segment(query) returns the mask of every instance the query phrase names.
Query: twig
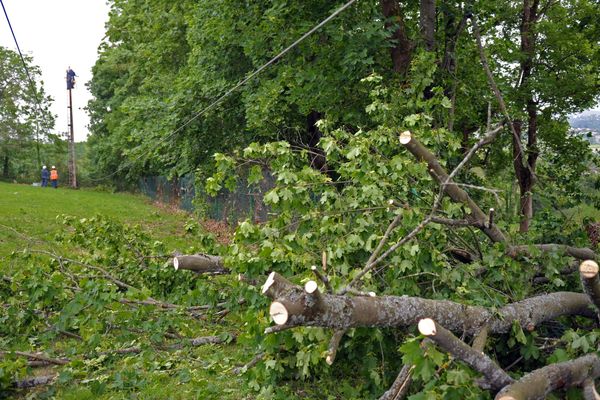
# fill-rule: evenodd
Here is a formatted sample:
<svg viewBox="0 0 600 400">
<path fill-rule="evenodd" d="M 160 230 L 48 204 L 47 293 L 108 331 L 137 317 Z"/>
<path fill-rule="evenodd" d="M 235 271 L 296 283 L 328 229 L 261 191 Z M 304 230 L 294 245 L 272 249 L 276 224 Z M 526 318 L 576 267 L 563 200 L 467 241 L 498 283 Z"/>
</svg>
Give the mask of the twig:
<svg viewBox="0 0 600 400">
<path fill-rule="evenodd" d="M 414 366 L 406 364 L 408 365 L 404 365 L 391 387 L 378 399 L 381 400 L 402 400 L 407 393 L 409 388 L 412 381 L 412 373 Z"/>
<path fill-rule="evenodd" d="M 328 365 L 332 365 L 336 357 L 340 342 L 346 331 L 345 329 L 341 330 L 336 330 L 333 334 L 329 344 L 326 358 L 326 362 Z"/>
<path fill-rule="evenodd" d="M 319 271 L 317 266 L 313 265 L 311 268 L 312 271 L 315 275 L 325 286 L 327 293 L 332 294 L 334 292 L 330 282 L 327 276 L 323 274 Z"/>
<path fill-rule="evenodd" d="M 0 355 L 3 356 L 14 354 L 19 356 L 50 363 L 50 364 L 61 365 L 65 365 L 72 361 L 67 358 L 54 358 L 47 356 L 43 354 L 18 351 L 0 351 Z"/>
<path fill-rule="evenodd" d="M 261 361 L 262 361 L 266 354 L 264 352 L 260 352 L 262 353 L 257 354 L 254 358 L 244 365 L 238 366 L 232 369 L 232 373 L 235 375 L 239 375 L 245 372 L 253 367 Z"/>
</svg>

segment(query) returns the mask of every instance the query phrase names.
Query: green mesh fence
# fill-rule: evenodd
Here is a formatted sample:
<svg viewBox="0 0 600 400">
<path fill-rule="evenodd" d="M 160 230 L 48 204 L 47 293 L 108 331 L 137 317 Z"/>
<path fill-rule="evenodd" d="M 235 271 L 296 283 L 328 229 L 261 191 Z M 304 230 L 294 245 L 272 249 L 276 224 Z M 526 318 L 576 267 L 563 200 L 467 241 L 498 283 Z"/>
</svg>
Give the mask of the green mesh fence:
<svg viewBox="0 0 600 400">
<path fill-rule="evenodd" d="M 227 222 L 233 225 L 238 221 L 248 218 L 256 222 L 265 221 L 268 216 L 268 209 L 262 201 L 264 194 L 274 186 L 274 179 L 268 174 L 260 184 L 249 187 L 240 182 L 234 191 L 222 190 L 214 197 L 206 194 L 200 185 L 195 185 L 194 175 L 190 174 L 185 176 L 169 180 L 162 176 L 141 178 L 139 182 L 139 188 L 141 192 L 155 201 L 191 212 L 196 211 L 207 218 Z"/>
</svg>

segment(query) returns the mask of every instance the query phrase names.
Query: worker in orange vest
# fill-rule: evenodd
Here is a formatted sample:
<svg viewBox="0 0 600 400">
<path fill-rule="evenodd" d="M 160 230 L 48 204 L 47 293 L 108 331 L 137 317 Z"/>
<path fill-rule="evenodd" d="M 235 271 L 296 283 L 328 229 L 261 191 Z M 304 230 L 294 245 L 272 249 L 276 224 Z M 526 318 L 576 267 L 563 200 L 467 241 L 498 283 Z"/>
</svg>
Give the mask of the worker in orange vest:
<svg viewBox="0 0 600 400">
<path fill-rule="evenodd" d="M 55 166 L 52 166 L 52 168 L 50 172 L 50 176 L 51 186 L 56 189 L 57 188 L 58 180 L 58 173 Z"/>
</svg>

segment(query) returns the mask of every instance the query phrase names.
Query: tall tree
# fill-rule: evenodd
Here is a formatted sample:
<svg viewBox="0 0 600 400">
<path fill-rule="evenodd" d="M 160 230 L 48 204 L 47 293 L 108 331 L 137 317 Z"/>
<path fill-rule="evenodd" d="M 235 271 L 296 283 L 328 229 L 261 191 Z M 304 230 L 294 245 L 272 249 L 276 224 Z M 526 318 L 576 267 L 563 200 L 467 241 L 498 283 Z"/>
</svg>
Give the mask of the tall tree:
<svg viewBox="0 0 600 400">
<path fill-rule="evenodd" d="M 40 71 L 32 62 L 32 58 L 24 56 L 34 87 L 30 82 L 19 54 L 6 48 L 0 47 L 0 155 L 1 159 L 0 174 L 5 179 L 18 177 L 30 179 L 37 175 L 41 166 L 38 159 L 40 142 L 45 141 L 47 132 L 54 126 L 54 119 L 49 110 L 50 98 L 45 96 L 42 85 L 39 81 Z"/>
</svg>

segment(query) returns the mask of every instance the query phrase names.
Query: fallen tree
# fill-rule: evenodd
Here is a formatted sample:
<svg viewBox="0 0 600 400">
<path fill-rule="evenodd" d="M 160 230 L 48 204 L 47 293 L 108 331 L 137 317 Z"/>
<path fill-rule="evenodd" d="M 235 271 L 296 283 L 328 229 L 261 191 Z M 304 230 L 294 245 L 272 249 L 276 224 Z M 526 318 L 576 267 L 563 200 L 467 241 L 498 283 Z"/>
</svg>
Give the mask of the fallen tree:
<svg viewBox="0 0 600 400">
<path fill-rule="evenodd" d="M 278 325 L 287 327 L 302 326 L 314 326 L 338 329 L 346 329 L 354 327 L 384 327 L 405 328 L 417 324 L 422 318 L 432 318 L 451 331 L 464 333 L 471 336 L 476 335 L 485 325 L 489 326 L 489 333 L 499 334 L 508 332 L 515 321 L 532 332 L 538 324 L 563 316 L 574 315 L 596 318 L 595 312 L 589 307 L 592 303 L 586 294 L 567 292 L 558 292 L 537 296 L 506 305 L 498 310 L 492 310 L 485 307 L 465 305 L 446 300 L 434 300 L 405 296 L 359 296 L 331 295 L 309 290 L 293 284 L 275 272 L 271 272 L 262 288 L 262 293 L 273 300 L 269 312 L 272 319 Z M 307 285 L 309 289 L 317 285 L 315 281 L 309 281 Z"/>
</svg>

